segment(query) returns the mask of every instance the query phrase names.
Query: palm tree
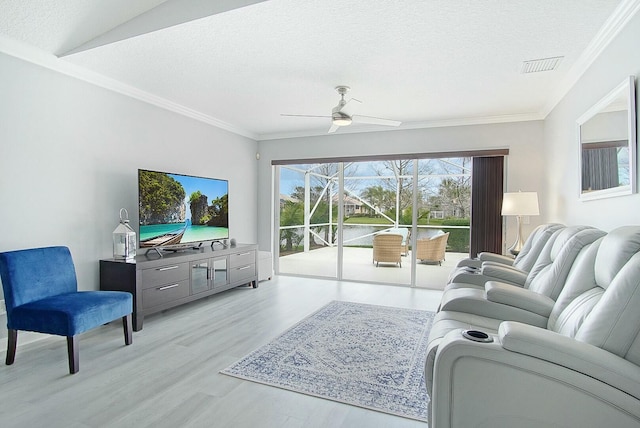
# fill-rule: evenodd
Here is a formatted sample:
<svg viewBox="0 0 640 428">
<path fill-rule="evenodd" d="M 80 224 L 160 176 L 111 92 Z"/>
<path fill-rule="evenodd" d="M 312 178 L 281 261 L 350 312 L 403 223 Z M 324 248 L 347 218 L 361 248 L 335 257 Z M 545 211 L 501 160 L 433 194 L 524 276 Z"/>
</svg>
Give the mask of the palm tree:
<svg viewBox="0 0 640 428">
<path fill-rule="evenodd" d="M 303 203 L 290 201 L 285 201 L 280 212 L 280 226 L 302 225 L 304 218 Z M 285 241 L 284 251 L 292 251 L 294 246 L 298 246 L 302 239 L 302 235 L 292 228 L 293 229 L 282 229 L 280 232 L 280 242 Z"/>
<path fill-rule="evenodd" d="M 458 178 L 447 178 L 442 181 L 439 187 L 439 191 L 438 195 L 432 198 L 432 203 L 437 204 L 443 207 L 449 207 L 451 212 L 455 217 L 462 218 L 468 217 L 470 208 L 471 190 L 470 178 L 460 177 Z"/>
<path fill-rule="evenodd" d="M 385 189 L 380 185 L 374 185 L 376 186 L 371 186 L 364 189 L 361 194 L 361 197 L 367 201 L 373 206 L 382 212 L 386 212 L 394 208 L 395 204 L 395 192 L 390 190 Z"/>
</svg>

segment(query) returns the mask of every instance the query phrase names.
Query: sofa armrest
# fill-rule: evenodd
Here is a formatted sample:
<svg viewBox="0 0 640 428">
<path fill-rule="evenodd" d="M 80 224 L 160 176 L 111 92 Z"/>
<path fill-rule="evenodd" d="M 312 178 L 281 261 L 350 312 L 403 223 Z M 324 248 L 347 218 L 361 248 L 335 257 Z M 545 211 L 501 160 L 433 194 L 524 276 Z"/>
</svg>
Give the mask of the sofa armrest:
<svg viewBox="0 0 640 428">
<path fill-rule="evenodd" d="M 454 288 L 445 290 L 441 299 L 440 307 L 439 311 L 460 312 L 498 320 L 506 320 L 517 321 L 528 324 L 543 327 L 547 325 L 548 321 L 548 317 L 515 305 L 511 305 L 488 300 L 485 290 L 474 288 Z M 502 284 L 506 287 L 514 288 L 525 292 L 529 292 L 512 285 Z"/>
<path fill-rule="evenodd" d="M 549 317 L 553 308 L 555 301 L 547 296 L 522 288 L 507 284 L 494 281 L 489 281 L 485 283 L 485 290 L 487 298 L 489 301 L 519 308 L 527 311 L 532 312 L 547 318 Z"/>
<path fill-rule="evenodd" d="M 464 268 L 462 267 L 469 268 L 478 269 L 482 267 L 482 263 L 483 262 L 478 259 L 474 259 L 466 258 L 468 259 L 463 259 L 458 262 L 456 266 L 458 268 Z"/>
<path fill-rule="evenodd" d="M 478 254 L 478 259 L 482 262 L 488 261 L 500 263 L 509 266 L 513 266 L 514 258 L 507 256 L 494 253 L 486 252 L 482 252 Z"/>
<path fill-rule="evenodd" d="M 493 278 L 482 275 L 478 273 L 471 272 L 465 271 L 455 273 L 450 279 L 449 285 L 454 284 L 470 284 L 478 286 L 479 288 L 483 288 L 486 281 L 493 279 Z"/>
<path fill-rule="evenodd" d="M 432 382 L 429 425 L 440 428 L 506 426 L 512 427 L 565 426 L 592 428 L 607 426 L 640 426 L 640 380 L 640 367 L 598 348 L 582 343 L 576 343 L 571 339 L 548 331 L 525 325 L 520 326 L 530 334 L 515 329 L 516 323 L 503 322 L 498 334 L 488 334 L 493 341 L 489 343 L 477 342 L 464 337 L 461 330 L 452 330 L 438 342 L 432 368 L 425 373 L 428 380 L 432 375 Z M 503 340 L 513 342 L 506 346 Z M 545 338 L 535 337 L 538 332 Z M 583 353 L 588 354 L 582 362 Z"/>
<path fill-rule="evenodd" d="M 495 280 L 509 283 L 523 287 L 527 278 L 527 273 L 511 267 L 498 265 L 500 264 L 486 262 L 488 263 L 483 263 L 480 273 Z"/>
<path fill-rule="evenodd" d="M 621 390 L 640 400 L 640 367 L 616 355 L 597 347 L 551 331 L 520 323 L 507 321 L 502 323 L 499 328 L 499 337 L 504 349 L 514 352 L 531 356 L 578 372 Z"/>
</svg>

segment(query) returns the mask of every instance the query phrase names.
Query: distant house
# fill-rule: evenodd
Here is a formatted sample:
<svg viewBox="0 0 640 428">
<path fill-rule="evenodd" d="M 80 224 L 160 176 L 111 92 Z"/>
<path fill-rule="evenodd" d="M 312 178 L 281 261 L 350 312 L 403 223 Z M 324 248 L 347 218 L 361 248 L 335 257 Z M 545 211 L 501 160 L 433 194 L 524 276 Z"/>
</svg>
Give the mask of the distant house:
<svg viewBox="0 0 640 428">
<path fill-rule="evenodd" d="M 355 198 L 348 196 L 344 196 L 343 200 L 344 202 L 344 215 L 347 216 L 357 215 L 364 214 L 368 214 L 372 211 L 371 208 L 364 204 L 359 200 Z M 337 203 L 337 196 L 333 198 Z"/>
<path fill-rule="evenodd" d="M 343 199 L 344 203 L 344 215 L 346 216 L 350 216 L 355 214 L 359 214 L 361 211 L 361 202 L 353 198 L 345 196 Z"/>
</svg>

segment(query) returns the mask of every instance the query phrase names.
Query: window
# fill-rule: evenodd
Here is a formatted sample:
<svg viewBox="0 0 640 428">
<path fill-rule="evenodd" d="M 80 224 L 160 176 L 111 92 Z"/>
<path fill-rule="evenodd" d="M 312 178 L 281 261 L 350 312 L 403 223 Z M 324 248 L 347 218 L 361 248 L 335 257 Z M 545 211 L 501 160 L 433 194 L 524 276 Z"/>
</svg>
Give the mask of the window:
<svg viewBox="0 0 640 428">
<path fill-rule="evenodd" d="M 442 287 L 450 270 L 442 267 L 434 277 L 433 271 L 442 261 L 418 260 L 412 247 L 419 240 L 425 240 L 447 233 L 446 261 L 454 265 L 457 260 L 468 256 L 470 249 L 470 233 L 472 158 L 468 156 L 425 158 L 372 158 L 361 160 L 353 159 L 337 162 L 284 162 L 275 168 L 278 179 L 280 205 L 276 214 L 279 257 L 276 265 L 277 273 L 409 285 L 423 287 Z M 382 232 L 406 235 L 402 242 L 402 258 L 396 269 L 377 268 L 372 259 L 374 236 Z"/>
</svg>

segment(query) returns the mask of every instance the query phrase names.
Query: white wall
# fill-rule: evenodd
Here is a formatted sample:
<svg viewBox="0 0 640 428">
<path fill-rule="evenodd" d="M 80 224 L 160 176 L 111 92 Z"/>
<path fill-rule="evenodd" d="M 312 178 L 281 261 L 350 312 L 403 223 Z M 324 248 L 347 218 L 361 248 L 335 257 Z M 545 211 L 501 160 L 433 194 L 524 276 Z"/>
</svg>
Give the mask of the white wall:
<svg viewBox="0 0 640 428">
<path fill-rule="evenodd" d="M 640 56 L 638 52 L 638 43 L 640 39 L 640 14 L 637 14 L 603 52 L 571 90 L 545 120 L 544 135 L 544 150 L 546 154 L 545 174 L 547 178 L 545 185 L 546 204 L 549 208 L 549 219 L 563 222 L 567 224 L 586 224 L 595 226 L 607 231 L 622 225 L 640 224 L 638 213 L 640 209 L 640 194 L 589 201 L 578 200 L 580 185 L 579 160 L 580 155 L 578 142 L 576 120 L 592 106 L 630 75 L 636 76 L 636 86 L 640 71 Z"/>
<path fill-rule="evenodd" d="M 98 289 L 98 259 L 112 257 L 112 232 L 118 224 L 120 207 L 128 209 L 133 225 L 137 224 L 137 169 L 142 168 L 227 179 L 230 187 L 230 234 L 240 242 L 257 242 L 256 215 L 256 142 L 191 119 L 0 53 L 0 251 L 52 245 L 65 245 L 70 247 L 77 269 L 80 289 Z"/>
<path fill-rule="evenodd" d="M 264 141 L 259 141 L 258 200 L 259 211 L 258 220 L 258 242 L 262 251 L 271 249 L 272 220 L 271 207 L 272 160 L 293 159 L 308 159 L 328 157 L 373 155 L 398 153 L 402 154 L 457 151 L 481 149 L 506 148 L 510 150 L 506 166 L 507 191 L 543 191 L 544 178 L 542 176 L 544 162 L 540 148 L 543 144 L 543 123 L 539 121 L 527 122 L 435 128 L 411 130 L 400 130 L 370 133 L 348 134 L 334 134 L 325 136 Z M 531 224 L 523 227 L 525 234 L 546 219 L 546 207 L 541 203 L 541 216 L 531 218 Z M 515 219 L 508 219 L 506 242 L 510 243 L 515 240 Z"/>
</svg>

